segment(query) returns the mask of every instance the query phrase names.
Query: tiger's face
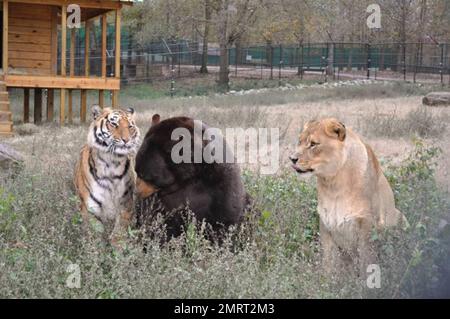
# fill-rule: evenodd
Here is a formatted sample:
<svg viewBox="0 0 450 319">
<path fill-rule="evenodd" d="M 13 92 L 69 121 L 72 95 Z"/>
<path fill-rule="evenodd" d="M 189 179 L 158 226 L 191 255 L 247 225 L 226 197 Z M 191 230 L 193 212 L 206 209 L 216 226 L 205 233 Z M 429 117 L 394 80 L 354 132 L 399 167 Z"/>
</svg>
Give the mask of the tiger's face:
<svg viewBox="0 0 450 319">
<path fill-rule="evenodd" d="M 88 144 L 102 151 L 117 155 L 126 155 L 136 153 L 139 144 L 140 132 L 138 128 L 135 124 L 135 111 L 131 108 L 124 110 L 113 110 L 109 108 L 102 109 L 97 105 L 92 106 L 92 114 L 94 119 L 90 127 L 90 132 L 88 135 Z"/>
</svg>

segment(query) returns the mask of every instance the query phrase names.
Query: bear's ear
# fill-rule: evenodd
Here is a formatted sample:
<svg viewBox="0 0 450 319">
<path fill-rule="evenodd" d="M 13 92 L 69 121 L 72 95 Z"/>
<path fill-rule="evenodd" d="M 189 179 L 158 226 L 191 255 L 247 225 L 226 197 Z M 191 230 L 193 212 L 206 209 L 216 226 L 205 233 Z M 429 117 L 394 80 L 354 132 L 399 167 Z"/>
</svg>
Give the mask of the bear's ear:
<svg viewBox="0 0 450 319">
<path fill-rule="evenodd" d="M 339 139 L 340 141 L 344 141 L 346 137 L 346 128 L 344 124 L 335 119 L 327 119 L 325 120 L 324 121 L 324 125 L 326 134 L 331 137 L 335 137 Z"/>
<path fill-rule="evenodd" d="M 92 105 L 91 108 L 91 113 L 94 120 L 96 120 L 102 112 L 103 111 L 101 107 L 98 105 Z"/>
<path fill-rule="evenodd" d="M 152 126 L 157 125 L 160 121 L 160 115 L 158 114 L 154 114 L 152 117 L 152 124 L 151 124 Z"/>
</svg>

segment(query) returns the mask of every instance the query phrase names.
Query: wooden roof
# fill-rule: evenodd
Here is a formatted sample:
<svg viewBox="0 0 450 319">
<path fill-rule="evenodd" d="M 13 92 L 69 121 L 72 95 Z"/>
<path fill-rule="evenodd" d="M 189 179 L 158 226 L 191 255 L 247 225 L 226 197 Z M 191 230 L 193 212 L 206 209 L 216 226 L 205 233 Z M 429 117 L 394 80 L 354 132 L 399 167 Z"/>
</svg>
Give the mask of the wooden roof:
<svg viewBox="0 0 450 319">
<path fill-rule="evenodd" d="M 131 5 L 136 1 L 130 0 L 8 0 L 8 2 L 13 3 L 18 3 L 41 4 L 56 5 L 60 6 L 63 5 L 78 4 L 80 7 L 85 8 L 110 9 L 116 9 L 120 8 L 124 5 Z"/>
</svg>

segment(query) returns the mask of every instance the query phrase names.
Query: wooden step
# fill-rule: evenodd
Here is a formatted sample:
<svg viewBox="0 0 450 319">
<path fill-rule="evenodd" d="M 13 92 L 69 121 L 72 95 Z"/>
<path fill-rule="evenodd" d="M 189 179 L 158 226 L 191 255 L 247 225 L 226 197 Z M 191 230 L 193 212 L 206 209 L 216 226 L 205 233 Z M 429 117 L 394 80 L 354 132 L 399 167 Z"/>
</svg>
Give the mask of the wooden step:
<svg viewBox="0 0 450 319">
<path fill-rule="evenodd" d="M 12 133 L 13 123 L 14 122 L 8 121 L 3 121 L 5 122 L 0 122 L 0 132 L 7 133 Z"/>
<path fill-rule="evenodd" d="M 9 104 L 9 100 L 8 102 L 4 101 L 0 101 L 0 111 L 9 111 L 10 109 Z"/>
<path fill-rule="evenodd" d="M 11 132 L 0 132 L 0 138 L 3 137 L 12 137 L 14 134 Z"/>
<path fill-rule="evenodd" d="M 7 91 L 0 91 L 0 101 L 9 101 L 9 95 Z"/>
<path fill-rule="evenodd" d="M 0 122 L 6 122 L 4 121 L 11 122 L 12 120 L 12 113 L 7 111 L 0 111 Z"/>
</svg>

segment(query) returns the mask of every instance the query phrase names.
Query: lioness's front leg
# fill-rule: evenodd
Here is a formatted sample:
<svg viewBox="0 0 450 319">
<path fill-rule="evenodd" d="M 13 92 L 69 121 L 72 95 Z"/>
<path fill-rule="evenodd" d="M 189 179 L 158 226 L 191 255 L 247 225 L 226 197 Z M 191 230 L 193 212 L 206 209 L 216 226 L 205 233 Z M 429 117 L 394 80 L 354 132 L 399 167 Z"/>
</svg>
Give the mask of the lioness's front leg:
<svg viewBox="0 0 450 319">
<path fill-rule="evenodd" d="M 322 265 L 324 270 L 327 275 L 331 274 L 337 270 L 341 265 L 338 246 L 335 243 L 330 232 L 320 220 L 320 239 L 322 250 Z"/>
<path fill-rule="evenodd" d="M 367 273 L 367 267 L 371 264 L 377 263 L 376 253 L 372 243 L 371 242 L 371 234 L 374 226 L 372 221 L 369 217 L 364 219 L 357 219 L 358 228 L 354 231 L 357 231 L 356 235 L 357 241 L 356 245 L 357 253 L 357 263 L 359 275 L 361 277 L 365 277 Z"/>
</svg>

